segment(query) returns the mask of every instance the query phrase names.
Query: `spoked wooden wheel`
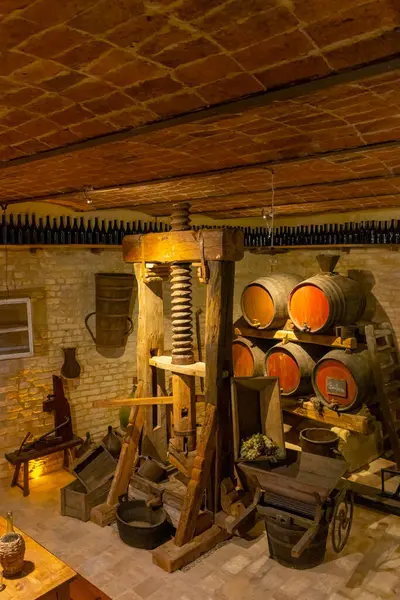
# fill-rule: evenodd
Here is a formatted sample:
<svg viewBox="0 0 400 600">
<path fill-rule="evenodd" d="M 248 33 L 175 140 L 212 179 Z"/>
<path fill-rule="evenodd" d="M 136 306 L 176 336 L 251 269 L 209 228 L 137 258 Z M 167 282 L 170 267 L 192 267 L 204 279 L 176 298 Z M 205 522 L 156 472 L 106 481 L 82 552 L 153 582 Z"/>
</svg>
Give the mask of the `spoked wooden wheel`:
<svg viewBox="0 0 400 600">
<path fill-rule="evenodd" d="M 332 544 L 334 551 L 338 553 L 342 551 L 348 540 L 350 533 L 353 518 L 354 506 L 354 496 L 351 490 L 343 488 L 336 498 L 332 518 L 332 528 L 331 532 L 332 540 Z"/>
</svg>

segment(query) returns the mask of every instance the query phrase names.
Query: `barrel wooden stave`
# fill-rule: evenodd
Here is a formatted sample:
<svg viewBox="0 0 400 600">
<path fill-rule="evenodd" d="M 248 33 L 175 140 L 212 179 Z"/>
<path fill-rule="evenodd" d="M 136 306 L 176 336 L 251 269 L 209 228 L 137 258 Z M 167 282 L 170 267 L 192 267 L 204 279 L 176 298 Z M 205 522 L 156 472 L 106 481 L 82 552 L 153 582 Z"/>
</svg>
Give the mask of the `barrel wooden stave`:
<svg viewBox="0 0 400 600">
<path fill-rule="evenodd" d="M 260 341 L 255 342 L 243 337 L 239 337 L 234 340 L 232 345 L 233 371 L 235 377 L 252 377 L 263 376 L 265 373 L 265 356 L 267 345 L 265 342 Z"/>
<path fill-rule="evenodd" d="M 350 353 L 340 349 L 336 349 L 327 353 L 315 366 L 312 377 L 312 382 L 316 396 L 329 408 L 343 412 L 353 410 L 368 399 L 368 395 L 373 389 L 373 381 L 368 352 L 367 350 Z M 327 388 L 328 382 L 328 378 L 330 378 L 331 389 L 335 389 L 337 393 L 329 393 Z"/>
<path fill-rule="evenodd" d="M 276 329 L 284 326 L 288 317 L 288 309 L 287 305 L 288 297 L 291 291 L 303 278 L 296 275 L 283 273 L 277 273 L 265 277 L 259 278 L 251 282 L 244 288 L 241 298 L 241 308 L 243 316 L 249 325 L 261 329 Z"/>
<path fill-rule="evenodd" d="M 353 325 L 359 320 L 365 310 L 366 302 L 365 296 L 357 282 L 347 277 L 334 273 L 322 273 L 314 276 L 302 282 L 294 287 L 289 296 L 288 311 L 291 319 L 296 327 L 301 330 L 305 330 L 314 333 L 326 331 L 336 325 Z"/>
<path fill-rule="evenodd" d="M 267 375 L 279 377 L 280 386 L 282 395 L 296 395 L 312 393 L 312 388 L 311 376 L 317 360 L 322 356 L 325 351 L 318 346 L 306 345 L 302 345 L 292 342 L 284 343 L 282 342 L 273 346 L 267 353 L 265 359 L 265 371 Z"/>
<path fill-rule="evenodd" d="M 134 281 L 134 276 L 130 274 L 118 273 L 96 273 L 95 278 L 96 300 L 96 345 L 100 347 L 116 348 L 124 346 L 129 325 L 128 319 L 130 311 L 130 306 Z"/>
</svg>

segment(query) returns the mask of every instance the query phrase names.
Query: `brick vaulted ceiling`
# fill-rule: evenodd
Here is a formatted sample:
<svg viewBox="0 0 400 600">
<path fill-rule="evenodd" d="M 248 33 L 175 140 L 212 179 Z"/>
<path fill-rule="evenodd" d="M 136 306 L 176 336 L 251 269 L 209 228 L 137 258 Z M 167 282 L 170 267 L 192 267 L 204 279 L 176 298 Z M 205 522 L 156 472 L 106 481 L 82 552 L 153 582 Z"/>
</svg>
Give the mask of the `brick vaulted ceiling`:
<svg viewBox="0 0 400 600">
<path fill-rule="evenodd" d="M 122 206 L 136 208 L 155 215 L 169 215 L 172 203 L 191 200 L 193 211 L 219 217 L 252 216 L 271 201 L 271 168 L 274 171 L 276 212 L 291 214 L 399 205 L 400 184 L 400 0 L 0 0 L 0 200 L 4 202 L 39 198 L 84 210 Z"/>
</svg>

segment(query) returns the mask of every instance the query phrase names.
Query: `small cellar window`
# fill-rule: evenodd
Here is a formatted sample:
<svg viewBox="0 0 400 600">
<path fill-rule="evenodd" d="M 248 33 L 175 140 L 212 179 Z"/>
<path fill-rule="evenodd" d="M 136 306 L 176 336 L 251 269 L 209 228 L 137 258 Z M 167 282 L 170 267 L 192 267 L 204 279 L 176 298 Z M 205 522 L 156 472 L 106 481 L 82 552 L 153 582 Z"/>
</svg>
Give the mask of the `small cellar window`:
<svg viewBox="0 0 400 600">
<path fill-rule="evenodd" d="M 28 357 L 33 356 L 33 340 L 32 329 L 31 302 L 29 298 L 0 299 L 0 360 Z"/>
</svg>

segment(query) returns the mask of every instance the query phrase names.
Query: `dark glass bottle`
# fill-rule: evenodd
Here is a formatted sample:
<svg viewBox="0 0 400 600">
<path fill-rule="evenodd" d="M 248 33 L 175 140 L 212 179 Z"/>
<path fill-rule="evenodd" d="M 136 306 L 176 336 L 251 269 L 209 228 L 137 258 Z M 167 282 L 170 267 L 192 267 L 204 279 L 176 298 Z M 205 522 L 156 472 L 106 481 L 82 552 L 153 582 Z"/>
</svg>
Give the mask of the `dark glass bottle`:
<svg viewBox="0 0 400 600">
<path fill-rule="evenodd" d="M 349 231 L 348 226 L 350 225 L 346 222 L 345 221 L 343 232 L 343 244 L 348 244 L 349 242 Z"/>
<path fill-rule="evenodd" d="M 122 244 L 122 241 L 126 234 L 126 230 L 125 229 L 123 220 L 120 221 L 119 236 L 119 243 Z"/>
<path fill-rule="evenodd" d="M 366 234 L 364 222 L 362 221 L 359 226 L 358 231 L 358 243 L 361 244 L 365 244 L 366 242 Z"/>
<path fill-rule="evenodd" d="M 95 217 L 93 229 L 92 242 L 94 244 L 99 244 L 101 243 L 100 238 L 101 240 L 100 229 L 99 224 L 98 217 Z"/>
<path fill-rule="evenodd" d="M 137 234 L 141 234 L 143 233 L 142 222 L 141 220 L 138 220 L 138 223 L 136 232 Z"/>
<path fill-rule="evenodd" d="M 77 218 L 74 218 L 72 229 L 72 244 L 79 244 L 79 230 Z"/>
<path fill-rule="evenodd" d="M 23 244 L 27 245 L 31 245 L 32 243 L 32 233 L 31 226 L 29 220 L 29 215 L 25 213 L 25 219 L 23 227 Z"/>
<path fill-rule="evenodd" d="M 270 245 L 269 233 L 267 229 L 268 228 L 262 228 L 262 246 L 266 247 L 266 246 Z M 272 231 L 272 238 L 271 242 L 274 246 L 278 246 L 279 244 L 279 235 L 278 228 L 276 228 L 276 229 Z"/>
<path fill-rule="evenodd" d="M 388 223 L 386 220 L 383 225 L 381 231 L 382 231 L 381 238 L 381 243 L 384 244 L 388 244 L 389 242 L 389 234 Z"/>
<path fill-rule="evenodd" d="M 328 228 L 327 224 L 324 224 L 323 228 L 322 241 L 323 244 L 326 245 L 328 244 Z"/>
<path fill-rule="evenodd" d="M 43 219 L 41 216 L 39 219 L 39 224 L 37 228 L 37 243 L 41 245 L 43 245 L 46 243 L 45 234 L 45 229 L 43 225 Z"/>
<path fill-rule="evenodd" d="M 152 233 L 154 232 L 153 223 L 151 222 L 149 222 L 148 233 Z"/>
<path fill-rule="evenodd" d="M 148 223 L 146 222 L 144 222 L 143 227 L 143 234 L 147 234 L 148 232 Z"/>
<path fill-rule="evenodd" d="M 3 213 L 2 217 L 0 233 L 0 244 L 2 245 L 7 244 L 7 226 L 6 215 Z"/>
<path fill-rule="evenodd" d="M 394 242 L 395 244 L 399 244 L 400 242 L 400 219 L 398 219 L 397 222 L 397 224 L 394 235 Z"/>
<path fill-rule="evenodd" d="M 16 231 L 14 222 L 14 218 L 13 214 L 10 214 L 9 219 L 7 230 L 7 243 L 11 245 L 15 245 L 16 243 Z"/>
<path fill-rule="evenodd" d="M 125 236 L 132 235 L 132 231 L 131 226 L 129 221 L 127 221 L 126 229 L 125 232 Z"/>
<path fill-rule="evenodd" d="M 107 232 L 105 224 L 105 220 L 102 220 L 102 224 L 100 232 L 100 242 L 102 245 L 106 245 L 108 243 L 107 240 Z"/>
<path fill-rule="evenodd" d="M 353 244 L 359 244 L 359 224 L 357 223 L 353 223 Z"/>
<path fill-rule="evenodd" d="M 57 223 L 57 219 L 55 216 L 53 219 L 53 224 L 51 234 L 51 243 L 55 245 L 59 244 L 59 232 Z"/>
<path fill-rule="evenodd" d="M 78 233 L 78 244 L 86 244 L 86 232 L 85 228 L 84 219 L 83 217 L 80 217 L 80 223 Z"/>
<path fill-rule="evenodd" d="M 372 244 L 376 244 L 376 231 L 375 222 L 373 219 L 370 223 L 369 228 L 369 243 Z"/>
<path fill-rule="evenodd" d="M 379 221 L 375 229 L 375 243 L 377 244 L 381 244 L 382 242 L 382 223 L 383 222 Z"/>
<path fill-rule="evenodd" d="M 66 217 L 65 236 L 65 243 L 69 245 L 70 244 L 72 243 L 72 230 L 71 225 L 70 216 L 68 216 Z"/>
<path fill-rule="evenodd" d="M 113 230 L 112 223 L 111 219 L 108 223 L 107 236 L 107 242 L 105 242 L 109 245 L 112 245 L 113 243 Z"/>
<path fill-rule="evenodd" d="M 46 216 L 46 222 L 44 230 L 44 235 L 45 241 L 44 243 L 48 245 L 52 244 L 52 234 L 50 221 L 50 217 L 48 216 Z"/>
<path fill-rule="evenodd" d="M 117 219 L 114 219 L 113 232 L 113 245 L 117 245 L 120 243 L 119 240 L 119 233 Z"/>
<path fill-rule="evenodd" d="M 66 237 L 64 219 L 62 215 L 60 218 L 60 222 L 58 230 L 58 243 L 62 245 L 65 245 L 66 243 Z"/>
<path fill-rule="evenodd" d="M 332 236 L 332 244 L 335 245 L 338 243 L 338 225 L 336 222 L 333 227 Z"/>
<path fill-rule="evenodd" d="M 88 219 L 86 230 L 86 244 L 91 245 L 93 245 L 93 230 L 91 224 L 91 219 Z"/>
<path fill-rule="evenodd" d="M 132 224 L 132 233 L 133 235 L 137 233 L 138 233 L 136 225 L 136 221 L 133 221 Z"/>
<path fill-rule="evenodd" d="M 23 245 L 24 241 L 24 232 L 22 222 L 21 214 L 18 214 L 17 218 L 17 222 L 15 228 L 15 243 L 18 245 Z"/>
<path fill-rule="evenodd" d="M 30 242 L 33 246 L 34 245 L 38 244 L 38 233 L 36 219 L 35 213 L 32 213 L 31 222 L 29 226 L 30 228 Z"/>
<path fill-rule="evenodd" d="M 341 224 L 339 225 L 338 238 L 338 242 L 337 242 L 339 245 L 344 243 L 344 231 L 343 224 Z"/>
<path fill-rule="evenodd" d="M 391 221 L 391 222 L 390 226 L 388 230 L 388 242 L 386 243 L 393 244 L 394 242 L 396 229 L 395 228 L 395 223 L 393 218 Z"/>
<path fill-rule="evenodd" d="M 328 230 L 327 234 L 328 238 L 328 245 L 332 245 L 333 243 L 333 225 L 331 224 L 328 225 Z"/>
</svg>

